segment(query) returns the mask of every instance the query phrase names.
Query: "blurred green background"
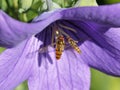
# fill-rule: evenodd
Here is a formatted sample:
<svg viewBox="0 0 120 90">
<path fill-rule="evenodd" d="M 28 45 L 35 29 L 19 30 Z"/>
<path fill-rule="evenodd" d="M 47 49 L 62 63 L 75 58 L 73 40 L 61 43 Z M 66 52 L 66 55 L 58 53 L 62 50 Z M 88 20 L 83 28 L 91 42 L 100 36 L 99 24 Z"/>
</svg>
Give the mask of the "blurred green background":
<svg viewBox="0 0 120 90">
<path fill-rule="evenodd" d="M 45 0 L 29 0 L 29 2 L 27 2 L 28 0 L 24 1 L 26 0 L 0 0 L 0 9 L 1 9 L 5 11 L 10 15 L 15 18 L 25 22 L 27 22 L 31 21 L 34 17 L 43 12 L 47 10 L 45 3 L 44 5 Z M 93 69 L 91 69 L 92 74 L 91 83 L 91 89 L 89 90 L 120 90 L 120 78 L 109 76 L 98 71 Z M 59 8 L 60 6 L 63 7 L 69 7 L 74 5 L 77 1 L 78 0 L 52 0 L 55 1 L 55 5 L 56 5 L 55 7 Z M 97 1 L 99 5 L 108 4 L 119 3 L 120 1 L 120 0 L 97 0 Z M 15 90 L 28 90 L 26 80 L 25 82 L 18 86 Z M 1 48 L 0 47 L 0 52 L 1 52 L 5 49 Z M 19 5 L 15 3 L 18 2 L 19 2 Z M 28 3 L 23 3 L 26 2 Z M 57 5 L 58 4 L 60 5 Z"/>
</svg>

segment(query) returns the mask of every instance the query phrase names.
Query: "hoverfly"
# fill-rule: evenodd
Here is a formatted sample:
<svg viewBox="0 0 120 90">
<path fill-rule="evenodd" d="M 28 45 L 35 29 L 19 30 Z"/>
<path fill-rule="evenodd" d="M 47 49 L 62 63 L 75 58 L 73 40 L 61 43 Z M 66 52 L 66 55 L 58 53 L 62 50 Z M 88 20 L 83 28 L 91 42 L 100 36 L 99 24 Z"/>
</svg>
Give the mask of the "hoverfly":
<svg viewBox="0 0 120 90">
<path fill-rule="evenodd" d="M 64 37 L 61 33 L 60 31 L 56 30 L 54 36 L 54 40 L 52 37 L 52 44 L 49 45 L 41 48 L 39 49 L 39 53 L 46 53 L 44 52 L 48 51 L 48 46 L 51 46 L 55 48 L 55 55 L 57 60 L 59 60 L 60 59 L 65 47 L 65 41 Z M 54 50 L 53 49 L 53 51 L 54 51 Z"/>
<path fill-rule="evenodd" d="M 65 41 L 63 35 L 61 35 L 57 37 L 55 51 L 56 49 L 55 55 L 56 53 L 56 58 L 57 60 L 61 58 L 62 52 L 64 51 L 65 45 Z"/>
<path fill-rule="evenodd" d="M 81 51 L 78 46 L 77 43 L 79 42 L 74 40 L 70 37 L 67 37 L 68 42 L 70 45 L 70 46 L 74 48 L 74 50 L 78 52 L 79 53 L 81 53 Z"/>
</svg>

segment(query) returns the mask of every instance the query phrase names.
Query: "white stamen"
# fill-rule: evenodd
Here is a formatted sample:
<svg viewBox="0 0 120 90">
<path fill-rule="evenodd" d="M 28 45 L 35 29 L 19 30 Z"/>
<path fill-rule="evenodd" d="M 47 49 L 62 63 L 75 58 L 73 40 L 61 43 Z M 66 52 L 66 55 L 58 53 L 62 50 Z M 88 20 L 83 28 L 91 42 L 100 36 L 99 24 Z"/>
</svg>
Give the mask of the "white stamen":
<svg viewBox="0 0 120 90">
<path fill-rule="evenodd" d="M 58 25 L 68 30 L 70 30 L 76 33 L 76 30 L 70 27 L 60 24 Z"/>
</svg>

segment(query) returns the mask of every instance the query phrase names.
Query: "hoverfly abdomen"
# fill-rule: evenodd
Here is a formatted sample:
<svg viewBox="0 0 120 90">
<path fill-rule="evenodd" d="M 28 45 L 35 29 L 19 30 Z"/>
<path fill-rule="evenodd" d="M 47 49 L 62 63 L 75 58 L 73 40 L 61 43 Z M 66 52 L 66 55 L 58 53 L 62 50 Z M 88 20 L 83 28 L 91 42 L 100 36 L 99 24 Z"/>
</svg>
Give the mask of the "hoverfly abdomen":
<svg viewBox="0 0 120 90">
<path fill-rule="evenodd" d="M 57 47 L 56 49 L 56 58 L 57 60 L 61 58 L 62 52 L 60 50 L 59 51 Z"/>
</svg>

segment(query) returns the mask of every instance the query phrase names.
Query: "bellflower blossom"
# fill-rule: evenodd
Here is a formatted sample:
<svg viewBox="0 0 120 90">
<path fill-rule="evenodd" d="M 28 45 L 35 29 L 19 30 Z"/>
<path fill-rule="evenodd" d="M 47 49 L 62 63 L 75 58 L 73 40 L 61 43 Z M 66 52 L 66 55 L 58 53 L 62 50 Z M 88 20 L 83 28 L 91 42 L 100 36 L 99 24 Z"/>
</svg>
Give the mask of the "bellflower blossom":
<svg viewBox="0 0 120 90">
<path fill-rule="evenodd" d="M 12 47 L 4 51 L 0 56 L 0 90 L 12 90 L 18 85 L 24 81 L 28 79 L 28 84 L 29 90 L 90 90 L 90 67 L 94 68 L 103 72 L 110 75 L 116 76 L 120 76 L 120 18 L 119 12 L 120 8 L 120 4 L 116 4 L 114 5 L 110 5 L 90 7 L 78 7 L 74 8 L 62 9 L 51 12 L 47 12 L 35 18 L 33 22 L 28 24 L 17 21 L 13 19 L 6 14 L 2 10 L 0 13 L 0 45 L 6 47 Z M 56 44 L 55 40 L 57 36 L 55 32 L 56 29 L 59 33 L 64 36 L 65 42 L 65 48 L 59 60 L 56 60 L 55 49 L 54 43 Z M 77 53 L 68 43 L 67 38 L 68 37 L 72 38 L 77 44 L 81 51 L 81 54 Z"/>
</svg>

